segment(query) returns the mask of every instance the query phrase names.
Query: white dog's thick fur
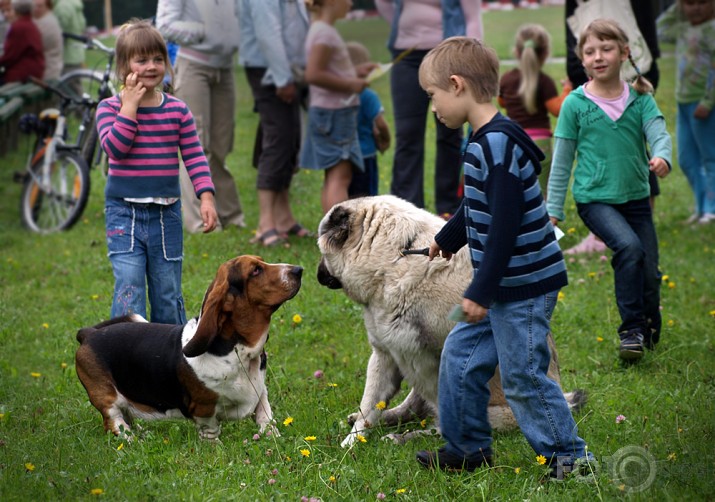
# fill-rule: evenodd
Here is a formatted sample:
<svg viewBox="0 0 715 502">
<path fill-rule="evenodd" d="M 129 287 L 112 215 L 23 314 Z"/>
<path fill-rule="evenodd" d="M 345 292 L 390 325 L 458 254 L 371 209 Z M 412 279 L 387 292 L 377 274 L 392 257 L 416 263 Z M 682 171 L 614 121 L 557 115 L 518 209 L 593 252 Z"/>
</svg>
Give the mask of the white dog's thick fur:
<svg viewBox="0 0 715 502">
<path fill-rule="evenodd" d="M 462 296 L 471 279 L 473 271 L 467 248 L 462 248 L 449 262 L 439 257 L 431 262 L 423 255 L 401 255 L 400 250 L 427 248 L 444 223 L 442 219 L 395 196 L 378 196 L 351 200 L 335 205 L 323 218 L 319 227 L 318 245 L 322 254 L 318 270 L 318 281 L 331 289 L 342 288 L 346 295 L 363 306 L 365 326 L 372 351 L 368 364 L 364 391 L 358 412 L 348 417 L 354 424 L 351 432 L 341 444 L 345 447 L 355 442 L 357 433 L 365 434 L 368 428 L 380 422 L 390 426 L 431 415 L 439 429 L 437 397 L 440 355 L 445 339 L 455 323 L 447 318 L 455 304 L 461 304 Z M 491 398 L 489 408 L 489 420 L 495 431 L 515 428 L 517 424 L 503 394 L 497 369 L 495 376 L 490 382 Z M 408 383 L 411 391 L 402 403 L 392 409 L 378 410 L 375 406 L 381 401 L 389 403 L 399 390 L 403 377 Z M 549 376 L 560 383 L 560 377 L 555 348 L 550 336 L 552 355 Z M 572 408 L 580 406 L 586 397 L 581 391 L 564 394 Z M 398 443 L 405 437 L 390 435 Z"/>
</svg>

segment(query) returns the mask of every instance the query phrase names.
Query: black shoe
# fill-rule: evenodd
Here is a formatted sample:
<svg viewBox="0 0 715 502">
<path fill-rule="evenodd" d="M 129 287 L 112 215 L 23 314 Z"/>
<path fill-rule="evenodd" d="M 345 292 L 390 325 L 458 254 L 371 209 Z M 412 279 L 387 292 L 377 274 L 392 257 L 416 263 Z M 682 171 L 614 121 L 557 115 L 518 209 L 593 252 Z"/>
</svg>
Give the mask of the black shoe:
<svg viewBox="0 0 715 502">
<path fill-rule="evenodd" d="M 629 361 L 639 360 L 643 357 L 644 351 L 644 336 L 639 328 L 635 328 L 624 332 L 619 333 L 620 339 L 619 357 L 624 360 Z"/>
<path fill-rule="evenodd" d="M 418 451 L 416 455 L 417 461 L 422 465 L 427 468 L 433 469 L 438 468 L 445 471 L 452 471 L 456 472 L 467 471 L 471 472 L 480 467 L 492 465 L 492 457 L 489 455 L 481 455 L 475 458 L 470 459 L 447 452 L 444 447 L 435 452 L 427 450 Z"/>
</svg>

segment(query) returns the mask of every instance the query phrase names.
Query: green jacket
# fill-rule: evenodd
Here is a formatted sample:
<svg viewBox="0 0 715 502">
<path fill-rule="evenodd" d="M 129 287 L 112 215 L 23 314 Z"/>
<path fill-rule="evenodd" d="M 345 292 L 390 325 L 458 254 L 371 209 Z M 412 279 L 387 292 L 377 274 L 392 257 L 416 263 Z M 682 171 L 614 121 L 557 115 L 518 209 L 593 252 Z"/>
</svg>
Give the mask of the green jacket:
<svg viewBox="0 0 715 502">
<path fill-rule="evenodd" d="M 651 156 L 662 158 L 671 166 L 672 142 L 665 125 L 665 120 L 651 94 L 640 94 L 631 87 L 625 110 L 615 122 L 595 103 L 585 95 L 581 86 L 569 94 L 562 106 L 556 126 L 554 152 L 548 186 L 547 208 L 549 215 L 564 220 L 563 206 L 572 170 L 574 179 L 572 189 L 574 200 L 578 203 L 600 202 L 610 204 L 619 204 L 648 197 L 650 193 L 649 182 L 649 157 L 646 145 L 650 146 Z"/>
<path fill-rule="evenodd" d="M 54 6 L 53 11 L 58 19 L 63 32 L 66 32 L 79 35 L 83 35 L 86 29 L 86 19 L 83 10 L 83 4 L 82 0 L 56 0 Z M 85 61 L 85 46 L 79 42 L 65 38 L 63 58 L 65 65 L 82 65 Z"/>
</svg>

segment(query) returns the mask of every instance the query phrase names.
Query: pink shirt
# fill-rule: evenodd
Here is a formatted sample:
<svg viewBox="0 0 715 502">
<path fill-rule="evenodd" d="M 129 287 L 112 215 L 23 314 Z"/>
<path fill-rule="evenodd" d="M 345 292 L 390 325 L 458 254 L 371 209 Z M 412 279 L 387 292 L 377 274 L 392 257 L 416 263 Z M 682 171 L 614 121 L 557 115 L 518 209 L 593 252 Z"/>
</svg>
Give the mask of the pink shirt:
<svg viewBox="0 0 715 502">
<path fill-rule="evenodd" d="M 328 71 L 337 75 L 342 78 L 355 78 L 357 75 L 348 53 L 346 44 L 335 27 L 322 21 L 314 21 L 310 27 L 305 42 L 306 58 L 309 59 L 312 48 L 317 45 L 324 45 L 332 48 L 332 54 L 327 66 Z M 337 91 L 314 85 L 309 85 L 310 106 L 331 109 L 338 109 L 351 107 L 359 105 L 359 95 Z"/>
<path fill-rule="evenodd" d="M 604 98 L 596 96 L 588 92 L 588 82 L 584 86 L 584 91 L 585 95 L 604 111 L 614 122 L 618 120 L 625 110 L 626 104 L 630 94 L 628 83 L 623 80 L 623 92 L 619 97 L 613 98 Z"/>
</svg>

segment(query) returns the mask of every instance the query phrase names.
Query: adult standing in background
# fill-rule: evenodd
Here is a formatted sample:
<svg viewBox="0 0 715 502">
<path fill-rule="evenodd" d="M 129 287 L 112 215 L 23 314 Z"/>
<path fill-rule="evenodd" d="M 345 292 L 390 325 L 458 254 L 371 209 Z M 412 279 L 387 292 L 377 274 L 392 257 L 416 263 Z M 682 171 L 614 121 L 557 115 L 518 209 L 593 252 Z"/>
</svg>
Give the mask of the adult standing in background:
<svg viewBox="0 0 715 502">
<path fill-rule="evenodd" d="M 14 16 L 4 42 L 4 50 L 0 60 L 0 84 L 11 82 L 24 82 L 31 76 L 38 78 L 42 78 L 45 66 L 41 35 L 31 16 L 33 5 L 33 0 L 12 0 L 10 17 Z"/>
<path fill-rule="evenodd" d="M 390 69 L 390 78 L 395 128 L 395 149 L 392 172 L 391 193 L 409 201 L 420 207 L 424 208 L 424 171 L 426 116 L 430 106 L 429 99 L 418 83 L 418 69 L 426 53 L 444 39 L 453 36 L 462 35 L 482 39 L 481 0 L 376 0 L 376 6 L 381 15 L 391 24 L 388 46 L 394 58 L 407 49 L 414 49 Z M 462 129 L 449 129 L 436 119 L 435 199 L 436 213 L 445 216 L 453 214 L 461 204 L 457 194 L 460 183 Z"/>
<path fill-rule="evenodd" d="M 219 221 L 218 230 L 229 226 L 244 227 L 244 216 L 235 180 L 224 162 L 233 147 L 234 136 L 236 95 L 234 73 L 235 56 L 238 49 L 239 39 L 238 0 L 159 0 L 157 9 L 156 26 L 166 39 L 180 45 L 174 69 L 176 96 L 187 104 L 193 113 L 200 140 L 207 157 L 215 190 L 215 203 Z M 184 225 L 188 232 L 204 231 L 199 202 L 195 195 L 192 183 L 185 170 L 181 170 L 182 205 L 184 213 Z"/>
<path fill-rule="evenodd" d="M 245 67 L 246 76 L 252 92 L 260 119 L 256 138 L 254 159 L 258 172 L 256 183 L 259 206 L 259 218 L 255 241 L 267 246 L 280 244 L 288 234 L 304 237 L 310 236 L 310 232 L 296 221 L 290 206 L 289 188 L 296 167 L 301 138 L 300 94 L 301 90 L 296 80 L 305 68 L 304 42 L 310 23 L 310 19 L 303 1 L 289 0 L 239 0 L 240 42 L 239 63 Z"/>
<path fill-rule="evenodd" d="M 32 13 L 33 19 L 39 30 L 42 38 L 43 52 L 45 60 L 45 70 L 43 74 L 43 80 L 57 80 L 61 76 L 63 65 L 63 44 L 62 29 L 56 16 L 53 12 L 53 7 L 52 0 L 34 0 Z"/>
<path fill-rule="evenodd" d="M 78 35 L 84 35 L 86 28 L 86 20 L 83 9 L 83 4 L 82 0 L 55 0 L 54 13 L 58 20 L 63 32 Z M 63 74 L 79 69 L 85 64 L 85 46 L 80 42 L 70 39 L 65 39 L 63 45 Z"/>
</svg>

